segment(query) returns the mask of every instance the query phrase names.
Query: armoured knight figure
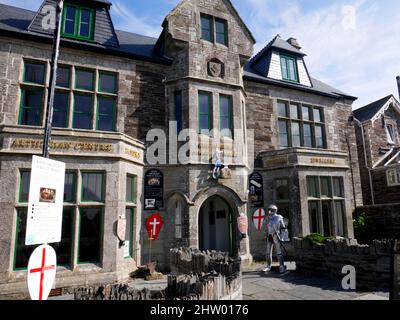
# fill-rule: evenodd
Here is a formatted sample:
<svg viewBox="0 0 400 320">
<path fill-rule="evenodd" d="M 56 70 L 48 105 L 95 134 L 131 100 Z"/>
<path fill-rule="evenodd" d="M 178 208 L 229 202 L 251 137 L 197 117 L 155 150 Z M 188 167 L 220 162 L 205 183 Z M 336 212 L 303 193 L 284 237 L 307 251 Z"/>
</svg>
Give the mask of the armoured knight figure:
<svg viewBox="0 0 400 320">
<path fill-rule="evenodd" d="M 220 177 L 222 164 L 222 157 L 223 151 L 218 148 L 217 147 L 215 154 L 215 159 L 216 159 L 212 175 L 214 179 L 218 179 Z"/>
<path fill-rule="evenodd" d="M 280 265 L 279 270 L 280 273 L 284 273 L 286 270 L 284 263 L 284 259 L 282 251 L 281 235 L 281 231 L 286 228 L 284 221 L 282 216 L 278 214 L 278 209 L 276 205 L 271 205 L 268 209 L 268 214 L 266 217 L 267 248 L 266 254 L 267 262 L 267 267 L 262 271 L 267 272 L 271 271 L 272 262 L 273 248 L 275 247 L 277 257 Z"/>
</svg>

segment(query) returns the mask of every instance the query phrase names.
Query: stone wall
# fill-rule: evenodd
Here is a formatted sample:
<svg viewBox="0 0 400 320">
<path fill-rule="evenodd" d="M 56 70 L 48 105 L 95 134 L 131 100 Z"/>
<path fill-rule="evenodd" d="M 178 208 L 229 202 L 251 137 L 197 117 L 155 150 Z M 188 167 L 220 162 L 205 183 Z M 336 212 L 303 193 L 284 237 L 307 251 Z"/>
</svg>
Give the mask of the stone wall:
<svg viewBox="0 0 400 320">
<path fill-rule="evenodd" d="M 354 240 L 330 240 L 325 245 L 319 244 L 313 244 L 309 241 L 298 238 L 294 238 L 294 247 L 296 267 L 297 271 L 303 274 L 327 277 L 338 280 L 339 285 L 346 274 L 342 274 L 342 268 L 347 265 L 354 266 L 356 271 L 356 290 L 382 290 L 389 289 L 390 285 L 390 276 L 391 256 L 392 242 L 387 240 L 378 241 L 374 241 L 372 245 L 360 245 Z"/>
</svg>

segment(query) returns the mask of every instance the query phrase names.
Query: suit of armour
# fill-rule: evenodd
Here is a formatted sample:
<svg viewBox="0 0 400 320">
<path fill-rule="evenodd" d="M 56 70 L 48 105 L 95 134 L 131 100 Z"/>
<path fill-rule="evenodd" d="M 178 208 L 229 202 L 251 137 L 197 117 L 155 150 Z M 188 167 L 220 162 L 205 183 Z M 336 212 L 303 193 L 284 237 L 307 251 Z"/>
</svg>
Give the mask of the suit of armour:
<svg viewBox="0 0 400 320">
<path fill-rule="evenodd" d="M 281 215 L 274 213 L 270 217 L 266 224 L 267 242 L 266 259 L 267 257 L 267 266 L 263 271 L 270 271 L 272 265 L 273 251 L 274 247 L 275 249 L 278 260 L 280 264 L 280 272 L 285 272 L 284 260 L 282 252 L 282 245 L 280 240 L 281 234 L 281 230 L 286 228 L 285 224 Z"/>
</svg>

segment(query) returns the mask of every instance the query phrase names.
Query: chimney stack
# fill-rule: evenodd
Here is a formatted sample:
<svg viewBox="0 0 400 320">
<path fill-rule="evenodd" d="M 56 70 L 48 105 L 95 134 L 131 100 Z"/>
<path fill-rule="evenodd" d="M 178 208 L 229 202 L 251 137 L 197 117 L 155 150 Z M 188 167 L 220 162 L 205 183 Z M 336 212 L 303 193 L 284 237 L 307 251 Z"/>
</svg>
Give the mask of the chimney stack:
<svg viewBox="0 0 400 320">
<path fill-rule="evenodd" d="M 296 38 L 291 37 L 291 38 L 288 39 L 287 42 L 288 43 L 299 50 L 301 49 L 301 47 L 298 42 Z"/>
<path fill-rule="evenodd" d="M 400 76 L 397 76 L 396 80 L 397 78 L 397 82 L 399 94 L 399 100 L 400 98 Z"/>
</svg>

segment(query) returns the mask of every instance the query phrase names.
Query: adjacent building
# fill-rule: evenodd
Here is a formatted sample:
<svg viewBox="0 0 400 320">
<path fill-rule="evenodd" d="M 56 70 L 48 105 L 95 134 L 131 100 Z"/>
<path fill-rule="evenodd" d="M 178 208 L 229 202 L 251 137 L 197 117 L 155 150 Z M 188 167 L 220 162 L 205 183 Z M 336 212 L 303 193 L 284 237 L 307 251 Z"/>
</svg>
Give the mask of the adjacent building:
<svg viewBox="0 0 400 320">
<path fill-rule="evenodd" d="M 253 211 L 275 202 L 289 222 L 292 237 L 317 232 L 330 236 L 353 237 L 352 214 L 356 206 L 362 204 L 361 187 L 354 127 L 351 118 L 352 104 L 356 98 L 311 77 L 306 64 L 306 56 L 295 38 L 284 40 L 278 35 L 262 50 L 254 56 L 255 39 L 229 0 L 182 0 L 164 20 L 160 37 L 156 39 L 114 29 L 110 14 L 111 3 L 105 0 L 68 1 L 64 5 L 59 76 L 57 80 L 51 157 L 67 164 L 62 242 L 55 245 L 59 261 L 57 287 L 66 287 L 84 283 L 110 282 L 124 279 L 139 265 L 156 259 L 160 269 L 168 269 L 170 248 L 178 246 L 225 251 L 249 261 L 264 256 L 265 240 L 252 223 Z M 45 0 L 37 13 L 0 4 L 0 142 L 0 293 L 24 291 L 27 261 L 32 248 L 24 246 L 31 155 L 40 154 L 44 122 L 51 54 L 52 30 L 44 28 L 48 5 L 54 7 L 55 0 Z M 147 218 L 156 212 L 163 218 L 163 226 L 157 241 L 150 241 L 145 227 Z M 236 219 L 241 211 L 249 217 L 249 236 L 243 239 L 238 232 Z M 223 165 L 221 178 L 213 177 L 213 164 L 220 151 Z M 116 226 L 121 219 L 127 222 L 124 242 L 117 237 Z"/>
<path fill-rule="evenodd" d="M 400 122 L 400 102 L 392 95 L 390 95 L 354 111 L 354 115 L 356 132 L 362 190 L 365 205 L 373 205 L 396 204 L 400 203 L 400 138 L 399 134 Z"/>
</svg>

